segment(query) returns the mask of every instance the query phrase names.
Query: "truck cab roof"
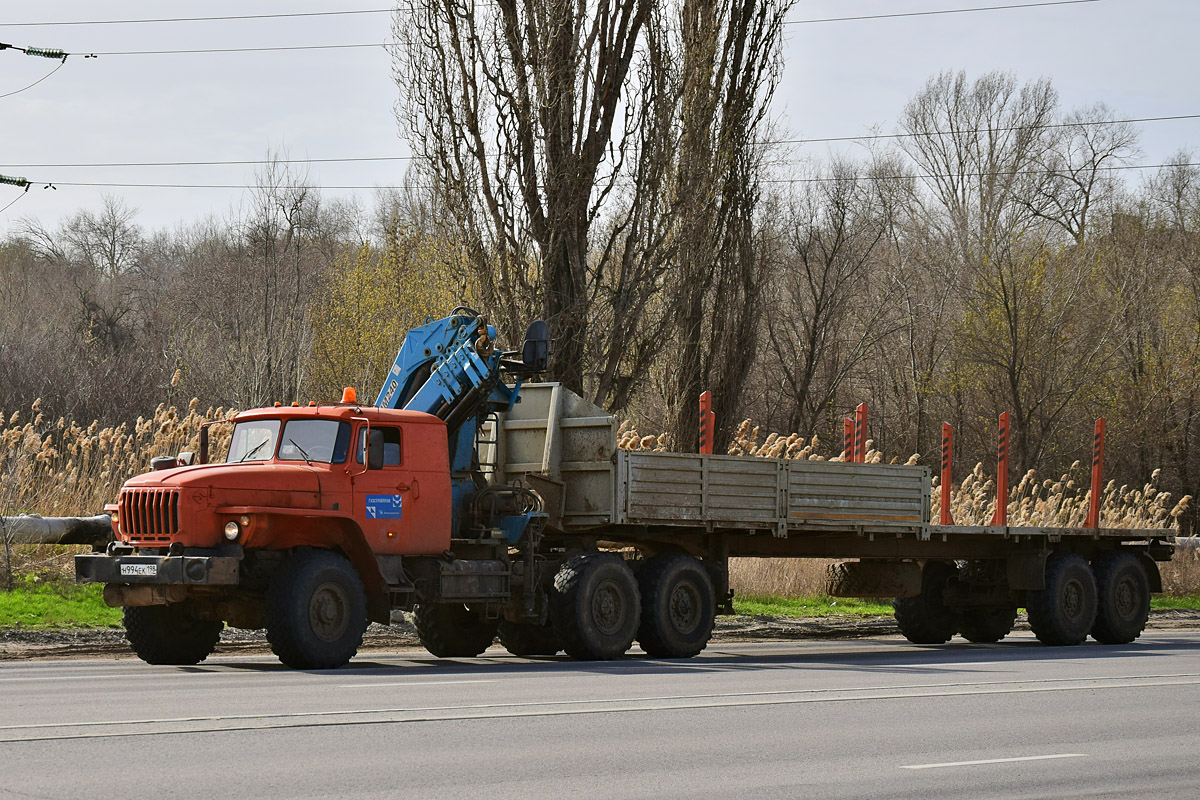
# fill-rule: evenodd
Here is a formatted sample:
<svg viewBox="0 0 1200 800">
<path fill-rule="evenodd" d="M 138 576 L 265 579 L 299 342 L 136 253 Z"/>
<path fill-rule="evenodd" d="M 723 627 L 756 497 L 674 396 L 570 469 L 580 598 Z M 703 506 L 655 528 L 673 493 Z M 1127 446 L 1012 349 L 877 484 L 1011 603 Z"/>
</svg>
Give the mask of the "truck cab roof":
<svg viewBox="0 0 1200 800">
<path fill-rule="evenodd" d="M 251 409 L 240 412 L 233 421 L 260 419 L 294 419 L 292 418 L 349 420 L 365 418 L 371 422 L 388 423 L 425 424 L 443 424 L 442 420 L 435 416 L 424 412 L 347 404 L 327 404 L 312 406 L 280 406 Z"/>
</svg>

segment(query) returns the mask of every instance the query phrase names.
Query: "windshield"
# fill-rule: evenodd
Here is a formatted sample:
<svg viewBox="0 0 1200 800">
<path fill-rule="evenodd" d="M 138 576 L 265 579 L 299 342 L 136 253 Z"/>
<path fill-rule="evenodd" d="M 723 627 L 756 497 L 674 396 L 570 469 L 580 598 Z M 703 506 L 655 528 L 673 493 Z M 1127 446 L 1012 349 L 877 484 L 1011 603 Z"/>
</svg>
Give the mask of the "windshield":
<svg viewBox="0 0 1200 800">
<path fill-rule="evenodd" d="M 278 456 L 280 460 L 302 460 L 307 462 L 340 463 L 346 460 L 350 442 L 350 423 L 325 419 L 295 419 L 288 421 L 284 427 Z"/>
<path fill-rule="evenodd" d="M 246 461 L 261 461 L 271 459 L 274 455 L 276 439 L 281 423 L 278 419 L 244 421 L 236 423 L 233 430 L 227 463 L 234 463 Z"/>
</svg>

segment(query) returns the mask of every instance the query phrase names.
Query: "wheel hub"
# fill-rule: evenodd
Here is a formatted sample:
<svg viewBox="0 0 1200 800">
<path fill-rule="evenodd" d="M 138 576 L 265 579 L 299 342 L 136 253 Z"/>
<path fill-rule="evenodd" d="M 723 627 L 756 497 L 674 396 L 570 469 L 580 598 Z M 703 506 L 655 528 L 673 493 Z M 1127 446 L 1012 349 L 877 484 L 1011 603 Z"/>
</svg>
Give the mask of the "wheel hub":
<svg viewBox="0 0 1200 800">
<path fill-rule="evenodd" d="M 1114 594 L 1115 610 L 1119 617 L 1126 620 L 1134 619 L 1138 611 L 1137 592 L 1135 582 L 1128 577 L 1116 583 Z"/>
<path fill-rule="evenodd" d="M 310 599 L 309 614 L 310 625 L 314 634 L 323 641 L 328 642 L 336 641 L 346 632 L 349 622 L 349 598 L 342 587 L 332 582 L 327 582 L 318 587 Z"/>
<path fill-rule="evenodd" d="M 669 600 L 669 612 L 671 624 L 675 630 L 681 633 L 690 633 L 698 626 L 700 619 L 700 597 L 696 587 L 689 583 L 681 583 L 673 588 Z"/>
<path fill-rule="evenodd" d="M 1064 585 L 1062 596 L 1062 609 L 1065 616 L 1070 619 L 1075 620 L 1082 616 L 1084 608 L 1084 593 L 1082 585 L 1078 580 L 1071 580 Z"/>
<path fill-rule="evenodd" d="M 621 629 L 626 613 L 626 603 L 619 586 L 612 581 L 603 581 L 593 594 L 592 601 L 592 617 L 598 629 L 605 635 L 611 635 L 616 633 Z"/>
</svg>

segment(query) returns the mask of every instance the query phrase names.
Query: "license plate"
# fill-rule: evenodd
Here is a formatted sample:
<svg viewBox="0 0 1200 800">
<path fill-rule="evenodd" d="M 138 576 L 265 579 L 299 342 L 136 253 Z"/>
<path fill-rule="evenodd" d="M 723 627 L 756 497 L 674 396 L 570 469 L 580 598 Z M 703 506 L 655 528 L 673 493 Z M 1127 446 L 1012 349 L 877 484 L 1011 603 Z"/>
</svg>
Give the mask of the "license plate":
<svg viewBox="0 0 1200 800">
<path fill-rule="evenodd" d="M 157 573 L 157 564 L 120 564 L 120 573 L 124 576 L 155 576 Z"/>
</svg>

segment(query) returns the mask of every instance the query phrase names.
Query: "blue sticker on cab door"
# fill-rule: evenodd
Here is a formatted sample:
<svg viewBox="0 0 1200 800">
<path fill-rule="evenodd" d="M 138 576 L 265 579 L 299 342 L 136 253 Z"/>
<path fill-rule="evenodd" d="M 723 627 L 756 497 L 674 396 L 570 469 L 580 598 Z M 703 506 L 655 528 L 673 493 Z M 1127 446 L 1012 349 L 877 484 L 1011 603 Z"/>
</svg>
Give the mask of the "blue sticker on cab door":
<svg viewBox="0 0 1200 800">
<path fill-rule="evenodd" d="M 365 499 L 365 514 L 367 519 L 400 519 L 402 515 L 402 495 L 367 495 Z"/>
</svg>

